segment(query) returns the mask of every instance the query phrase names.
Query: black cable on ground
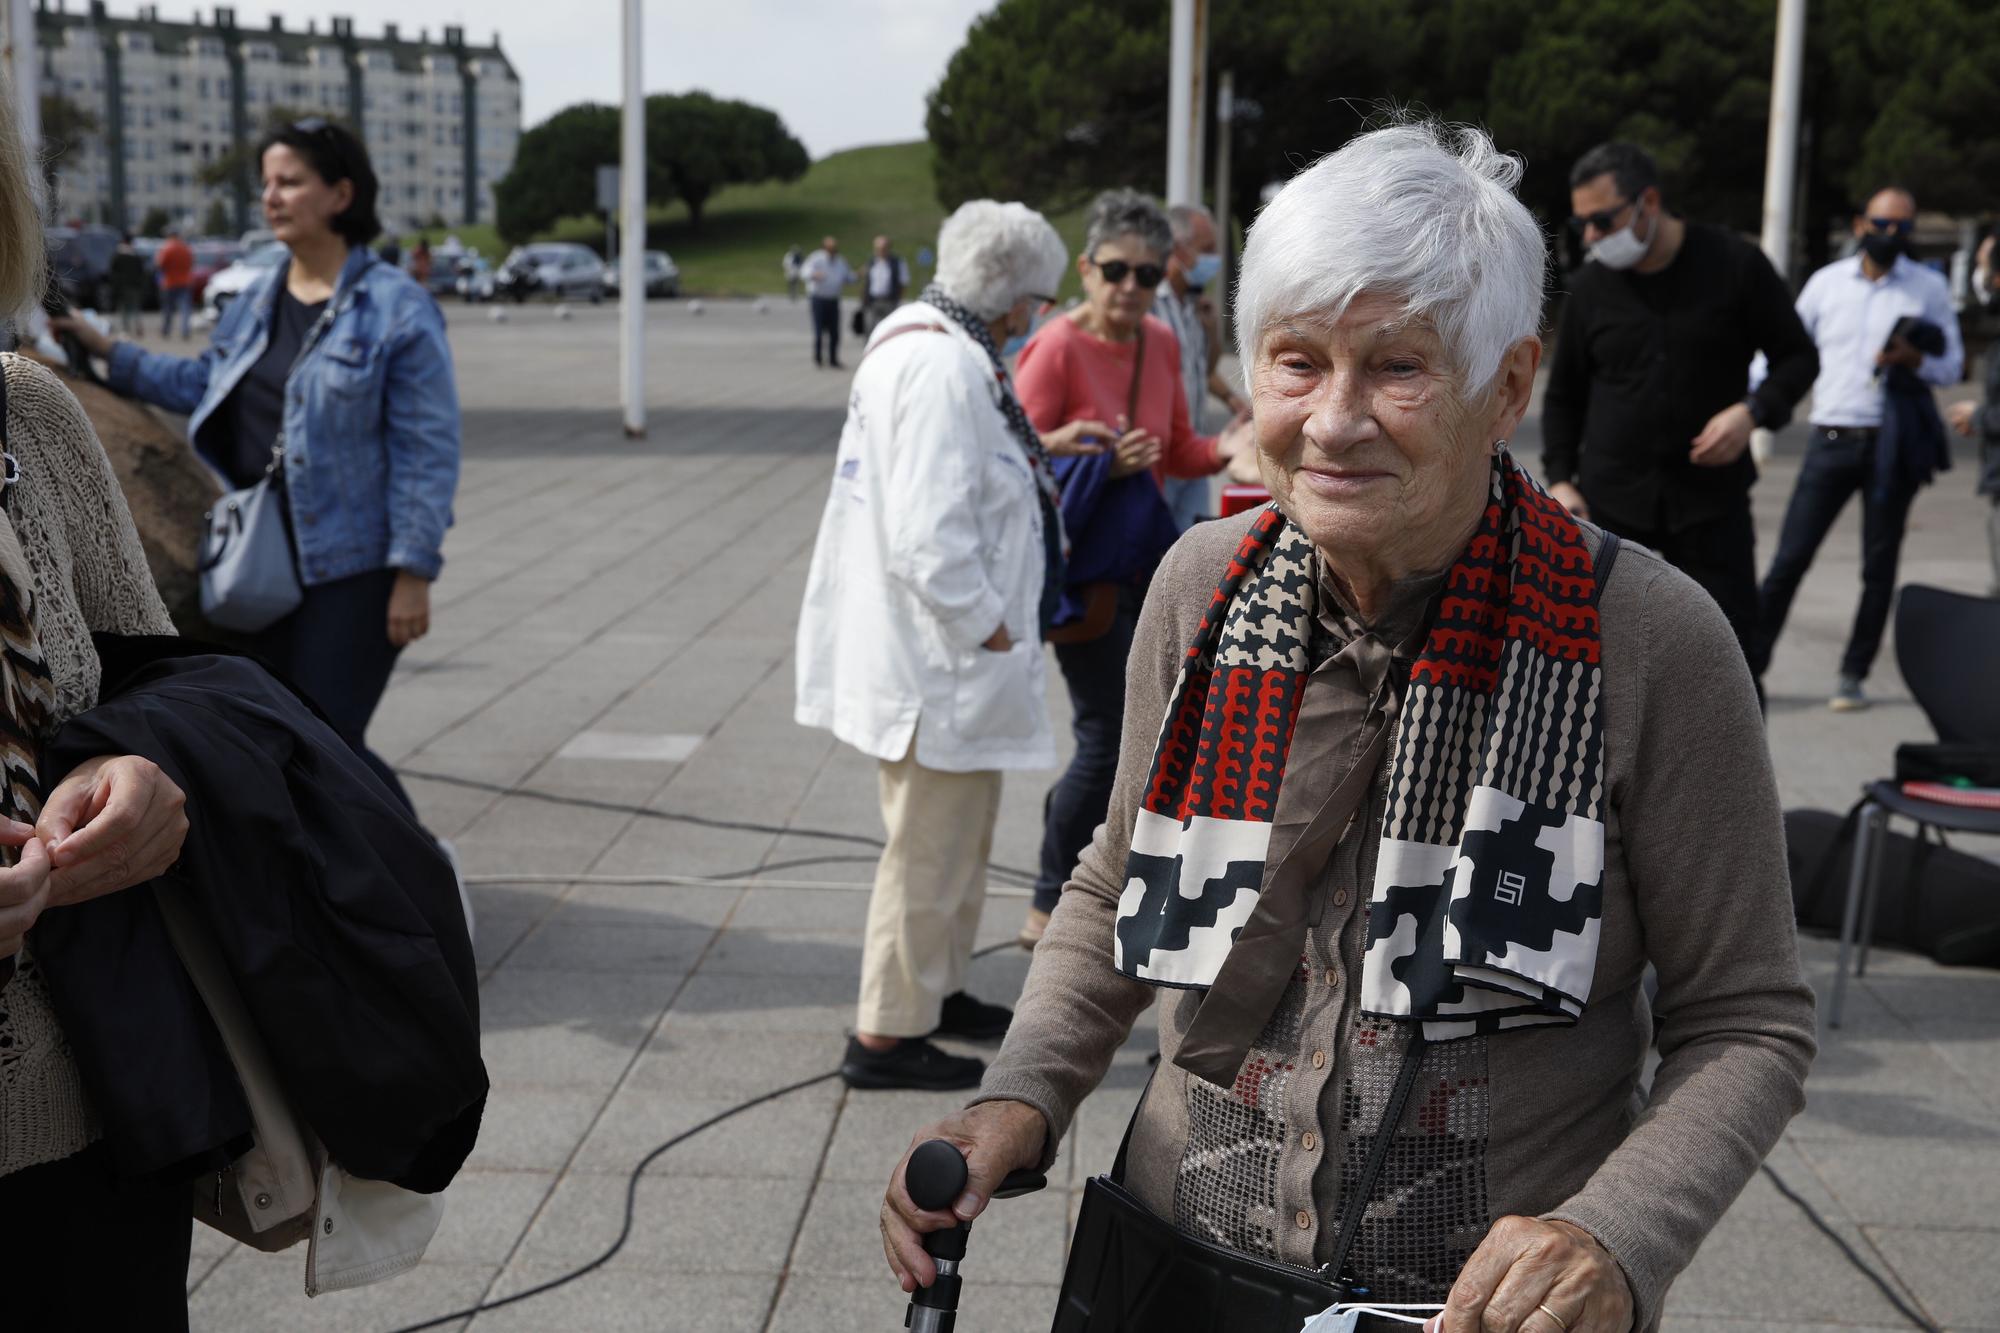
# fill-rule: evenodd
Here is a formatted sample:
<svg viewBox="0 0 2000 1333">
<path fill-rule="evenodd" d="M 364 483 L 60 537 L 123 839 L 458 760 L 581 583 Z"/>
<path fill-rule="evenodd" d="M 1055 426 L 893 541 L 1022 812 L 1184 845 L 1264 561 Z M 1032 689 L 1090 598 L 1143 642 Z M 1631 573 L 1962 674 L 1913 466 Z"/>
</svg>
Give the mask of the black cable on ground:
<svg viewBox="0 0 2000 1333">
<path fill-rule="evenodd" d="M 646 1169 L 664 1153 L 700 1133 L 743 1112 L 839 1076 L 837 1068 L 760 1095 L 720 1112 L 680 1133 L 646 1153 L 628 1176 L 623 1222 L 617 1239 L 600 1255 L 572 1271 L 513 1294 L 396 1329 L 393 1333 L 418 1333 L 466 1319 L 541 1295 L 583 1278 L 613 1259 L 628 1242 L 633 1228 L 638 1184 Z M 973 959 L 1020 946 L 1014 941 L 1004 941 L 973 951 Z"/>
<path fill-rule="evenodd" d="M 878 850 L 884 846 L 883 839 L 854 833 L 729 820 L 677 812 L 660 811 L 641 806 L 586 797 L 576 797 L 433 772 L 398 767 L 395 771 L 403 777 L 500 795 L 513 796 L 548 803 L 723 830 L 782 835 L 792 835 L 864 846 Z M 991 863 L 986 867 L 990 873 L 1032 883 L 1037 873 L 1018 868 Z"/>
<path fill-rule="evenodd" d="M 1859 1255 L 1843 1236 L 1838 1234 L 1813 1206 L 1787 1184 L 1774 1168 L 1766 1163 L 1760 1168 L 1781 1194 L 1801 1210 L 1812 1224 L 1839 1248 L 1850 1264 L 1878 1288 L 1891 1305 L 1915 1327 L 1928 1333 L 1941 1333 L 1940 1328 L 1910 1307 L 1888 1281 Z"/>
</svg>

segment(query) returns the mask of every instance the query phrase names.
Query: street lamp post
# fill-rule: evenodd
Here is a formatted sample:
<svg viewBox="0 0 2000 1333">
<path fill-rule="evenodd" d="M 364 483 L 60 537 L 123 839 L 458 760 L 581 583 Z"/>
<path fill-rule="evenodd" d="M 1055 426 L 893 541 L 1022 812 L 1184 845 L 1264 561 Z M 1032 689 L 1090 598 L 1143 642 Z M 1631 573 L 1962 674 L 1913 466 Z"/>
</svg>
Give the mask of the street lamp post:
<svg viewBox="0 0 2000 1333">
<path fill-rule="evenodd" d="M 646 297 L 644 277 L 646 182 L 645 112 L 642 84 L 641 0 L 623 0 L 623 100 L 621 160 L 622 243 L 619 254 L 622 367 L 621 380 L 624 434 L 633 439 L 645 434 L 644 325 Z"/>
<path fill-rule="evenodd" d="M 1806 0 L 1779 0 L 1771 86 L 1761 246 L 1781 278 L 1789 278 L 1795 203 L 1797 199 L 1797 169 Z M 1759 428 L 1752 436 L 1752 457 L 1760 464 L 1769 462 L 1773 447 L 1772 432 Z"/>
<path fill-rule="evenodd" d="M 1203 117 L 1207 106 L 1205 97 L 1208 0 L 1173 0 L 1170 28 L 1169 111 L 1166 199 L 1167 204 L 1198 204 L 1203 154 Z"/>
</svg>

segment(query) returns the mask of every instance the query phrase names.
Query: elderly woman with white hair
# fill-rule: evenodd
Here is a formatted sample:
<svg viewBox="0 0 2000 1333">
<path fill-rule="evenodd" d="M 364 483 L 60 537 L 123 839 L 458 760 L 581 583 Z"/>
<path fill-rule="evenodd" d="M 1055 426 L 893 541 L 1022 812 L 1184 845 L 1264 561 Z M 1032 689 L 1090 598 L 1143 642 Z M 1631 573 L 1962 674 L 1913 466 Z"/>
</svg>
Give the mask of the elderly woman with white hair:
<svg viewBox="0 0 2000 1333">
<path fill-rule="evenodd" d="M 1567 515 L 1508 453 L 1540 360 L 1541 231 L 1512 193 L 1520 168 L 1479 132 L 1409 123 L 1366 133 L 1287 184 L 1248 234 L 1236 318 L 1270 507 L 1186 533 L 1153 580 L 1133 651 L 1125 742 L 1110 814 L 1066 889 L 1035 957 L 1011 1032 L 972 1106 L 923 1132 L 965 1149 L 971 1181 L 952 1213 L 919 1211 L 896 1175 L 882 1209 L 885 1250 L 906 1291 L 935 1277 L 918 1235 L 977 1215 L 1010 1169 L 1049 1165 L 1072 1118 L 1147 1004 L 1160 998 L 1159 1063 L 1112 1173 L 1087 1186 L 1057 1329 L 1297 1328 L 1282 1320 L 1332 1305 L 1404 1305 L 1447 1333 L 1614 1333 L 1657 1326 L 1667 1289 L 1798 1109 L 1815 1042 L 1812 1000 L 1797 963 L 1778 804 L 1749 671 L 1721 612 L 1685 575 Z"/>
<path fill-rule="evenodd" d="M 995 1040 L 1006 1032 L 1011 1011 L 970 997 L 961 987 L 981 911 L 1003 770 L 1051 767 L 1055 751 L 1046 707 L 1042 636 L 1058 602 L 1064 547 L 1050 454 L 1083 452 L 1090 422 L 1040 438 L 1015 397 L 998 349 L 1057 287 L 1066 258 L 1059 236 L 1041 216 L 1022 205 L 984 200 L 964 204 L 942 226 L 934 284 L 879 324 L 856 371 L 798 629 L 797 721 L 827 730 L 877 761 L 886 840 L 871 899 L 856 1028 L 841 1069 L 856 1088 L 970 1088 L 979 1082 L 985 1063 L 938 1049 L 931 1035 Z"/>
</svg>

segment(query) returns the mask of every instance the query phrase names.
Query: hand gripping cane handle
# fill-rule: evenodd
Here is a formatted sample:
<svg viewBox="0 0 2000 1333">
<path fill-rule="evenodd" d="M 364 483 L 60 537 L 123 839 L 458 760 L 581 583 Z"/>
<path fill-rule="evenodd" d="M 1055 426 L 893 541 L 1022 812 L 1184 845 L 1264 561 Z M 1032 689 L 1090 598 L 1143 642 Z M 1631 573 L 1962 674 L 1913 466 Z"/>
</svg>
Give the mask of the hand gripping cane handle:
<svg viewBox="0 0 2000 1333">
<path fill-rule="evenodd" d="M 906 1314 L 905 1327 L 913 1333 L 950 1333 L 954 1325 L 961 1280 L 956 1270 L 965 1253 L 969 1224 L 962 1224 L 925 1234 L 921 1243 L 937 1264 L 938 1275 L 930 1286 L 917 1288 Z M 934 1138 L 916 1147 L 905 1168 L 905 1184 L 912 1201 L 926 1211 L 946 1211 L 963 1192 L 969 1176 L 964 1154 L 949 1141 Z M 993 1197 L 1009 1198 L 1039 1190 L 1047 1184 L 1045 1174 L 1020 1169 L 1007 1175 Z"/>
</svg>

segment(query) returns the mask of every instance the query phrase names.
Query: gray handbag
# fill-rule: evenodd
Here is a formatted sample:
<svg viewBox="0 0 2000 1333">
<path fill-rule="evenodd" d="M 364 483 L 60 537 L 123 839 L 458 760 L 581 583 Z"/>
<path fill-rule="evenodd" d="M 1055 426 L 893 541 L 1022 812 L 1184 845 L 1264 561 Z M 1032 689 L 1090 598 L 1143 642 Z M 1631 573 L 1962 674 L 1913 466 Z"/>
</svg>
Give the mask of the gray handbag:
<svg viewBox="0 0 2000 1333">
<path fill-rule="evenodd" d="M 207 514 L 199 561 L 201 613 L 217 628 L 243 633 L 259 633 L 298 608 L 303 598 L 287 523 L 286 498 L 282 474 L 285 437 L 281 426 L 265 475 L 253 485 L 225 494 Z M 286 375 L 288 382 L 332 321 L 335 312 L 332 303 L 312 327 Z"/>
</svg>

